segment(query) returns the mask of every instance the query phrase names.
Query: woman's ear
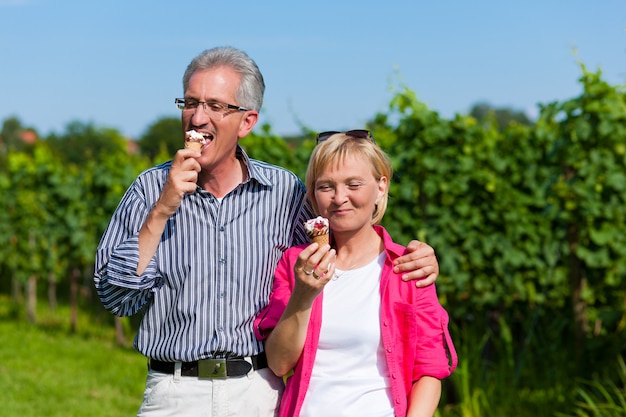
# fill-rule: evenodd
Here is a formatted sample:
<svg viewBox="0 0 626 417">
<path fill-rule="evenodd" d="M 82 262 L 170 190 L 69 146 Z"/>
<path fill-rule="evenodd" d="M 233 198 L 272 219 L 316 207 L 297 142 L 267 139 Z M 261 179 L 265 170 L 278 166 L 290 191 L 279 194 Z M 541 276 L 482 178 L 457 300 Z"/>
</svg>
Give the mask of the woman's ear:
<svg viewBox="0 0 626 417">
<path fill-rule="evenodd" d="M 388 184 L 388 180 L 386 176 L 383 176 L 379 179 L 378 184 L 378 197 L 376 201 L 377 206 L 380 202 L 380 201 L 387 191 Z"/>
</svg>

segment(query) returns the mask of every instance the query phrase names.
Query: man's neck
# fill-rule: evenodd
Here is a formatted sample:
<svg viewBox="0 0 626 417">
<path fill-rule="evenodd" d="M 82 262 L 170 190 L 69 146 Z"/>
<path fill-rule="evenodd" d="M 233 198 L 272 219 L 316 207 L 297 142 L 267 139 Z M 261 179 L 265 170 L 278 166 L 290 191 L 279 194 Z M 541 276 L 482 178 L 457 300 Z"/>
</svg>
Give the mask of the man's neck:
<svg viewBox="0 0 626 417">
<path fill-rule="evenodd" d="M 198 180 L 198 185 L 204 190 L 211 193 L 217 198 L 221 198 L 231 191 L 247 179 L 247 172 L 244 167 L 244 164 L 238 159 L 234 158 L 222 162 L 217 166 L 209 170 L 204 169 L 199 173 Z"/>
</svg>

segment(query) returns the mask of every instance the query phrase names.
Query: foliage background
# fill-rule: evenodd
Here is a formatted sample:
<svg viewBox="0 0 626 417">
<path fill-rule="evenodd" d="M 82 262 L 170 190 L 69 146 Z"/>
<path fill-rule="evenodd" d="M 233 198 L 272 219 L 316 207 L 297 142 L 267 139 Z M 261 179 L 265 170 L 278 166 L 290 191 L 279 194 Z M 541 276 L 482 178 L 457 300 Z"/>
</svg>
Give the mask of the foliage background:
<svg viewBox="0 0 626 417">
<path fill-rule="evenodd" d="M 624 415 L 626 273 L 626 96 L 623 87 L 607 85 L 600 71 L 590 72 L 581 64 L 581 96 L 539 105 L 539 118 L 532 122 L 513 113 L 477 105 L 472 113 L 448 120 L 429 109 L 404 85 L 398 85 L 387 112 L 374 115 L 367 126 L 392 159 L 395 171 L 390 194 L 390 207 L 383 222 L 397 241 L 404 244 L 416 237 L 435 247 L 440 264 L 439 296 L 452 317 L 453 335 L 460 359 L 459 369 L 446 382 L 439 414 L 465 416 L 536 415 Z M 41 327 L 39 303 L 44 300 L 50 312 L 60 303 L 69 306 L 67 317 L 69 334 L 81 333 L 80 318 L 85 315 L 100 325 L 115 326 L 116 342 L 126 347 L 136 322 L 115 320 L 103 312 L 92 290 L 91 276 L 96 245 L 124 190 L 141 170 L 169 158 L 177 147 L 181 122 L 167 118 L 154 123 L 137 142 L 128 142 L 114 130 L 76 122 L 68 125 L 66 132 L 29 143 L 23 140 L 29 129 L 12 117 L 4 121 L 0 145 L 0 293 L 7 294 L 11 308 L 0 319 L 22 321 Z M 271 126 L 266 125 L 240 142 L 251 156 L 286 167 L 303 177 L 315 134 L 304 129 L 300 137 L 282 138 L 272 133 Z"/>
</svg>

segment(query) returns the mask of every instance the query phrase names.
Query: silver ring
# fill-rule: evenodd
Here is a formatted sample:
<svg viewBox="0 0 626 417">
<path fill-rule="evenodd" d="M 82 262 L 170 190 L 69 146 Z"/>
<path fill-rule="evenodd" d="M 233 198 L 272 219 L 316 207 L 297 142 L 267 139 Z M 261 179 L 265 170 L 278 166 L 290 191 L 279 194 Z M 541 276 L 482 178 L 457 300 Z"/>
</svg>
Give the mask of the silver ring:
<svg viewBox="0 0 626 417">
<path fill-rule="evenodd" d="M 310 275 L 314 274 L 314 269 L 310 271 L 305 270 L 303 266 L 302 270 L 306 275 Z"/>
</svg>

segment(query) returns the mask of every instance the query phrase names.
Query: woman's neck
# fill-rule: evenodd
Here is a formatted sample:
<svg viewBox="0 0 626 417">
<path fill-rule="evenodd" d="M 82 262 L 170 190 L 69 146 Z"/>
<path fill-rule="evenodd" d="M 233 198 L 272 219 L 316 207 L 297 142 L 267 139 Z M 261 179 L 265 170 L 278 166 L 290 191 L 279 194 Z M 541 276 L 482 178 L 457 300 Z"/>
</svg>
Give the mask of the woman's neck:
<svg viewBox="0 0 626 417">
<path fill-rule="evenodd" d="M 355 234 L 333 233 L 333 237 L 337 253 L 336 264 L 337 269 L 344 270 L 348 270 L 358 268 L 367 264 L 378 256 L 383 249 L 383 245 L 382 240 L 372 227 Z"/>
</svg>

